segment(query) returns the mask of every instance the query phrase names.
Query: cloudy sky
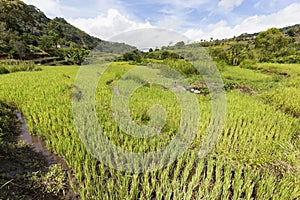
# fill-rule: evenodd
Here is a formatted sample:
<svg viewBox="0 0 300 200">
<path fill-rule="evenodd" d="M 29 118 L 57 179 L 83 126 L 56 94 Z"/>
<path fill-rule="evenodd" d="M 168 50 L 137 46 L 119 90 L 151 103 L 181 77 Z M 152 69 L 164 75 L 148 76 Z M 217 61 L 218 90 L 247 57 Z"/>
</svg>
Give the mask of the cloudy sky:
<svg viewBox="0 0 300 200">
<path fill-rule="evenodd" d="M 198 0 L 83 0 L 23 0 L 25 3 L 35 5 L 49 17 L 63 17 L 72 24 L 92 35 L 106 40 L 123 32 L 144 28 L 161 28 L 175 31 L 185 35 L 195 41 L 199 41 L 202 39 L 216 38 L 221 39 L 237 36 L 243 33 L 252 33 L 264 30 L 273 27 L 282 27 L 295 24 L 300 23 L 300 0 Z"/>
</svg>

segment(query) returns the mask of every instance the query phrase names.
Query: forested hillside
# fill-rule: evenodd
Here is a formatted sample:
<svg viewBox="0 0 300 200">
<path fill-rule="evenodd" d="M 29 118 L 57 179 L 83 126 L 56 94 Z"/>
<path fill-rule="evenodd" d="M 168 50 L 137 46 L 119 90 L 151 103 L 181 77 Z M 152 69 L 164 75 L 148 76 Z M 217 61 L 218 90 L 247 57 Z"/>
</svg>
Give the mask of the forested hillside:
<svg viewBox="0 0 300 200">
<path fill-rule="evenodd" d="M 189 45 L 192 48 L 199 47 L 197 46 L 205 47 L 216 62 L 223 62 L 230 65 L 252 65 L 256 62 L 290 63 L 300 63 L 300 24 L 296 25 L 279 29 L 277 28 L 271 28 L 262 32 L 253 34 L 243 34 L 239 36 L 229 39 L 225 39 L 221 40 L 211 38 L 211 41 L 203 41 Z M 168 47 L 168 49 L 174 49 L 174 47 Z"/>
<path fill-rule="evenodd" d="M 42 12 L 37 8 L 31 5 L 28 5 L 19 0 L 1 0 L 0 5 L 0 57 L 5 59 L 10 58 L 31 60 L 34 59 L 48 58 L 49 61 L 57 60 L 61 60 L 66 63 L 79 64 L 83 61 L 84 56 L 88 54 L 89 50 L 96 48 L 103 52 L 112 53 L 120 53 L 135 48 L 125 44 L 107 42 L 91 36 L 70 24 L 64 18 L 58 18 L 50 19 Z"/>
</svg>

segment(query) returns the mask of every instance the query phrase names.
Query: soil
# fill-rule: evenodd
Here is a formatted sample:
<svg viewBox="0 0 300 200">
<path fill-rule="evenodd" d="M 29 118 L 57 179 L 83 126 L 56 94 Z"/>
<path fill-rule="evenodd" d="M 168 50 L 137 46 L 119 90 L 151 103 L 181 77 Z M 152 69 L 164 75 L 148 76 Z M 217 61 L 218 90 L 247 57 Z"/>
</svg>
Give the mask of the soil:
<svg viewBox="0 0 300 200">
<path fill-rule="evenodd" d="M 236 89 L 239 89 L 242 93 L 246 93 L 250 95 L 256 94 L 255 93 L 255 91 L 249 87 L 245 86 L 237 86 Z"/>
</svg>

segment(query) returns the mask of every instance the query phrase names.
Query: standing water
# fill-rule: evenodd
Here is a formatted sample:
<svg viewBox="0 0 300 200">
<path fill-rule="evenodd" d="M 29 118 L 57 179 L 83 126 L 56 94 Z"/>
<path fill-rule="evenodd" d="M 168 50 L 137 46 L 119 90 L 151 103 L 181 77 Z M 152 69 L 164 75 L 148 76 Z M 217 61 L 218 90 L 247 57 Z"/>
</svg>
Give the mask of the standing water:
<svg viewBox="0 0 300 200">
<path fill-rule="evenodd" d="M 25 119 L 22 116 L 20 112 L 16 112 L 16 115 L 20 123 L 20 130 L 21 132 L 19 137 L 20 139 L 21 140 L 30 145 L 35 152 L 40 153 L 44 156 L 50 167 L 50 165 L 59 163 L 63 165 L 64 168 L 68 168 L 66 163 L 63 159 L 59 157 L 55 154 L 49 151 L 47 147 L 46 146 L 45 142 L 41 140 L 38 136 L 31 135 L 28 129 L 27 128 Z"/>
<path fill-rule="evenodd" d="M 31 135 L 29 131 L 26 126 L 26 122 L 24 118 L 22 116 L 20 112 L 16 112 L 16 115 L 20 124 L 20 134 L 19 139 L 30 145 L 30 146 L 34 152 L 36 152 L 40 154 L 44 157 L 47 162 L 48 166 L 50 166 L 54 164 L 61 164 L 61 165 L 64 169 L 65 170 L 70 172 L 71 170 L 68 166 L 64 159 L 61 158 L 47 149 L 47 148 L 44 141 L 42 140 L 37 136 Z M 64 199 L 79 199 L 79 195 L 76 195 L 69 185 Z M 73 183 L 77 184 L 76 178 L 71 173 Z"/>
</svg>

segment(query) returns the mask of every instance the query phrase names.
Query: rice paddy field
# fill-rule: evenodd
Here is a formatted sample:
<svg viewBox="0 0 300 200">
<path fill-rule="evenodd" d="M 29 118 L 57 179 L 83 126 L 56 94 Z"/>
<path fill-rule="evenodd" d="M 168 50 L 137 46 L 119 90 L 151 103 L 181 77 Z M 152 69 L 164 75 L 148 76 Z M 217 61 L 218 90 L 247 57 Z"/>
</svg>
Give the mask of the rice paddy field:
<svg viewBox="0 0 300 200">
<path fill-rule="evenodd" d="M 97 135 L 86 135 L 93 139 L 86 142 L 78 132 L 74 115 L 74 98 L 80 99 L 82 94 L 77 90 L 76 79 L 80 66 L 71 66 L 41 67 L 42 71 L 12 73 L 0 75 L 0 100 L 14 104 L 26 119 L 27 126 L 31 134 L 37 135 L 45 141 L 48 148 L 63 158 L 72 170 L 67 173 L 74 192 L 80 194 L 80 199 L 199 199 L 264 199 L 293 200 L 300 199 L 300 120 L 300 65 L 259 63 L 252 67 L 246 68 L 227 66 L 220 72 L 226 89 L 226 111 L 224 124 L 213 148 L 204 156 L 199 156 L 199 151 L 208 131 L 212 114 L 211 95 L 185 93 L 188 97 L 196 99 L 199 106 L 191 109 L 199 110 L 200 115 L 195 122 L 196 133 L 189 146 L 178 158 L 158 169 L 135 173 L 124 170 L 118 170 L 118 163 L 129 168 L 134 160 L 121 160 L 118 154 L 106 153 L 114 163 L 110 166 L 103 162 L 87 147 L 86 143 L 97 148 Z M 94 95 L 95 117 L 106 138 L 121 149 L 132 152 L 145 154 L 156 151 L 165 146 L 173 139 L 180 128 L 181 108 L 174 91 L 168 90 L 158 84 L 143 84 L 131 96 L 126 106 L 129 115 L 136 125 L 145 125 L 162 126 L 162 130 L 146 138 L 136 137 L 125 133 L 126 127 L 121 127 L 114 114 L 113 99 L 114 95 L 121 92 L 118 83 L 125 74 L 137 66 L 126 62 L 114 62 L 109 67 L 93 66 L 84 66 L 99 76 Z M 155 124 L 151 119 L 151 109 L 159 104 L 165 110 L 158 116 L 165 116 L 164 124 Z M 135 82 L 143 81 L 132 75 L 127 78 Z M 192 76 L 188 80 L 194 82 L 202 77 Z M 105 150 L 100 146 L 97 153 L 103 155 Z M 82 121 L 88 120 L 82 114 Z"/>
</svg>

